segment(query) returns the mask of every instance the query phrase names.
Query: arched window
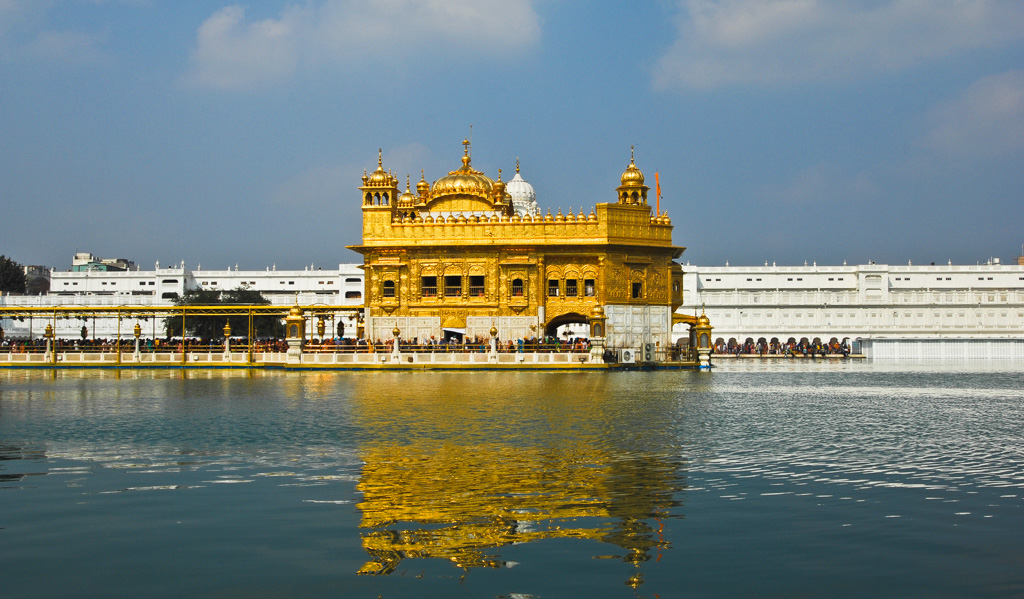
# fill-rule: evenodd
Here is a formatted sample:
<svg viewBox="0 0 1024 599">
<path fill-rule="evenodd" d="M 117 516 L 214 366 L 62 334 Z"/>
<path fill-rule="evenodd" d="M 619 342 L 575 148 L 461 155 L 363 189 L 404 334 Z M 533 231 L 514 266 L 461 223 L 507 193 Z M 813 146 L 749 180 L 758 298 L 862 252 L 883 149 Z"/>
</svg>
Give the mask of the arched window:
<svg viewBox="0 0 1024 599">
<path fill-rule="evenodd" d="M 512 280 L 511 287 L 511 295 L 514 297 L 522 297 L 524 294 L 524 288 L 523 281 L 520 277 Z"/>
<path fill-rule="evenodd" d="M 383 193 L 381 197 L 382 201 L 381 200 L 381 205 L 389 205 L 389 198 L 387 193 Z"/>
<path fill-rule="evenodd" d="M 383 297 L 387 298 L 391 298 L 395 297 L 395 281 L 384 281 L 382 291 Z"/>
<path fill-rule="evenodd" d="M 374 200 L 373 205 L 380 205 L 380 195 L 379 193 L 375 193 L 373 197 L 374 197 Z"/>
</svg>

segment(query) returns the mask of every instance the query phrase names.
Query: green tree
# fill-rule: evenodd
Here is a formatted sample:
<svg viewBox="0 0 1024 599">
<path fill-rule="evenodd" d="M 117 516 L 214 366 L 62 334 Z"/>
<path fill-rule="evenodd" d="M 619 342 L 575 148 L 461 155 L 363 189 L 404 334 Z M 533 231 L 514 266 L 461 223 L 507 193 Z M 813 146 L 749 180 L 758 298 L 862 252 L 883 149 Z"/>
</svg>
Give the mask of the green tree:
<svg viewBox="0 0 1024 599">
<path fill-rule="evenodd" d="M 39 295 L 48 293 L 50 288 L 50 280 L 42 276 L 34 275 L 36 276 L 31 276 L 26 279 L 26 293 L 30 295 Z"/>
<path fill-rule="evenodd" d="M 26 279 L 24 269 L 20 264 L 8 258 L 4 255 L 0 254 L 0 291 L 7 293 L 25 293 L 26 287 Z"/>
<path fill-rule="evenodd" d="M 241 288 L 233 290 L 220 291 L 197 289 L 188 290 L 174 304 L 179 306 L 222 305 L 270 305 L 270 301 L 257 291 Z M 202 315 L 185 315 L 185 325 L 186 335 L 199 338 L 207 341 L 222 338 L 225 323 L 230 323 L 233 336 L 246 336 L 248 329 L 248 315 L 243 314 L 228 316 Z M 253 321 L 254 337 L 281 337 L 284 333 L 284 324 L 279 316 L 254 316 Z M 170 337 L 181 336 L 182 321 L 181 317 L 168 317 L 166 321 L 166 334 Z"/>
</svg>

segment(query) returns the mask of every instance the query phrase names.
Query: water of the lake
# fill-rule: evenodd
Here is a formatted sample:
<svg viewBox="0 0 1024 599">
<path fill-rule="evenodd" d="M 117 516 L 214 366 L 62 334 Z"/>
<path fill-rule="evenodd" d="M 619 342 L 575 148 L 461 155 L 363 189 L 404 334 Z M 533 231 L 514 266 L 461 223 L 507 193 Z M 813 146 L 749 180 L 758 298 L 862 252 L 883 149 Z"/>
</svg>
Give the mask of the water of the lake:
<svg viewBox="0 0 1024 599">
<path fill-rule="evenodd" d="M 796 365 L 724 364 L 713 372 L 556 373 L 552 372 L 460 372 L 0 371 L 0 597 L 26 597 L 534 597 L 992 597 L 1024 595 L 1024 366 L 1009 364 L 802 364 Z"/>
</svg>

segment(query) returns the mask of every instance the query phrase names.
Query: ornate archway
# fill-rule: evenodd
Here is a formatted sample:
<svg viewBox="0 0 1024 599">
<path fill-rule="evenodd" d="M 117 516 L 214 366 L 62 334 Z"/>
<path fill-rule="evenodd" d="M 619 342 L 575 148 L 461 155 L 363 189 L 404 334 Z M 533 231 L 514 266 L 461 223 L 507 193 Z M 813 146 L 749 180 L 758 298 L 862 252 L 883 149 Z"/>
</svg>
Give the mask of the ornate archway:
<svg viewBox="0 0 1024 599">
<path fill-rule="evenodd" d="M 570 312 L 556 316 L 546 323 L 544 331 L 546 336 L 554 337 L 557 333 L 557 329 L 562 326 L 568 324 L 581 324 L 587 327 L 589 326 L 588 318 L 581 314 L 574 312 Z"/>
</svg>

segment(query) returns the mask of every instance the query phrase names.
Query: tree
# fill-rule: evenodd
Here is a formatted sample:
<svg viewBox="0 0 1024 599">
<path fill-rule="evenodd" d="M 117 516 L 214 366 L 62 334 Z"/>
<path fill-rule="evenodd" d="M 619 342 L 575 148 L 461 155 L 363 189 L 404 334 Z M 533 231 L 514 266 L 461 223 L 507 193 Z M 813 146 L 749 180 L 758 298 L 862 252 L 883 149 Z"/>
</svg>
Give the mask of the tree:
<svg viewBox="0 0 1024 599">
<path fill-rule="evenodd" d="M 257 291 L 241 288 L 220 292 L 218 291 L 198 289 L 187 290 L 182 297 L 174 303 L 179 306 L 224 305 L 270 305 L 270 301 Z M 225 323 L 229 323 L 232 331 L 232 336 L 245 336 L 248 331 L 248 315 L 243 314 L 228 316 L 206 315 L 185 315 L 185 329 L 188 336 L 200 338 L 207 341 L 222 338 Z M 254 337 L 281 337 L 284 333 L 284 326 L 279 316 L 253 316 Z M 166 322 L 166 332 L 169 337 L 180 336 L 182 321 L 181 317 L 167 317 Z"/>
<path fill-rule="evenodd" d="M 43 276 L 34 275 L 26 278 L 26 293 L 30 295 L 39 295 L 48 293 L 50 288 L 50 280 Z"/>
<path fill-rule="evenodd" d="M 25 293 L 26 287 L 26 279 L 24 269 L 20 264 L 8 258 L 4 255 L 0 254 L 0 291 L 7 293 Z"/>
</svg>

